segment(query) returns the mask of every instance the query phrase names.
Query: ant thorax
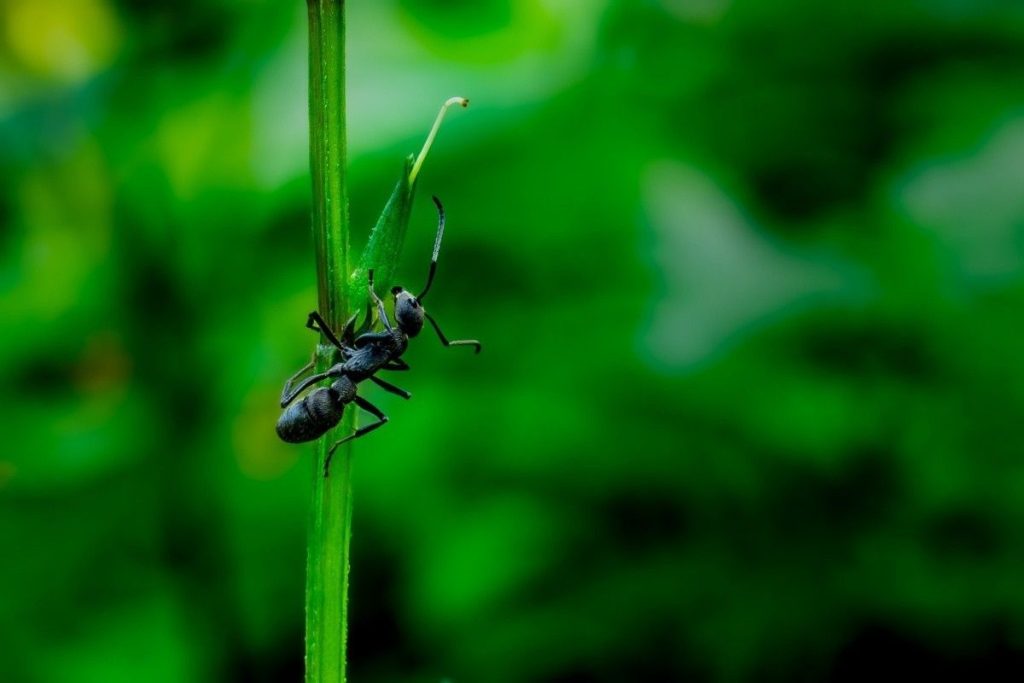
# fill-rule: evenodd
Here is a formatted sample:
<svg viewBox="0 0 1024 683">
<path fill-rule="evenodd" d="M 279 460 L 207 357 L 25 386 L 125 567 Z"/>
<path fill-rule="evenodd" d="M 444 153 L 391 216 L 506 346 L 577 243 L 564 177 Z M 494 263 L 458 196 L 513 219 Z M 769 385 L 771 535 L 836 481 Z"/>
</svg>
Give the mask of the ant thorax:
<svg viewBox="0 0 1024 683">
<path fill-rule="evenodd" d="M 388 360 L 399 357 L 406 350 L 408 343 L 408 338 L 399 328 L 361 335 L 356 341 L 356 348 L 344 365 L 346 375 L 356 382 L 362 381 L 380 369 Z"/>
<path fill-rule="evenodd" d="M 403 354 L 407 348 L 409 335 L 403 329 L 393 329 L 391 332 L 393 347 L 393 357 L 397 358 Z"/>
</svg>

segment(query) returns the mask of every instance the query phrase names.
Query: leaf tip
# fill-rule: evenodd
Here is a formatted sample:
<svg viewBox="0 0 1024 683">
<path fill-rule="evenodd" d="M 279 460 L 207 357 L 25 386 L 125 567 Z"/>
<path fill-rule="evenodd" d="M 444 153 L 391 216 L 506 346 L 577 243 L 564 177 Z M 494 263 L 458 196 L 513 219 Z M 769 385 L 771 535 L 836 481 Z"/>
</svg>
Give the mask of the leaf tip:
<svg viewBox="0 0 1024 683">
<path fill-rule="evenodd" d="M 456 96 L 448 99 L 443 103 L 438 114 L 421 150 L 417 156 L 414 164 L 409 174 L 409 182 L 414 183 L 424 160 L 430 149 L 446 113 L 449 107 L 457 104 L 464 108 L 468 107 L 469 101 L 466 97 Z"/>
</svg>

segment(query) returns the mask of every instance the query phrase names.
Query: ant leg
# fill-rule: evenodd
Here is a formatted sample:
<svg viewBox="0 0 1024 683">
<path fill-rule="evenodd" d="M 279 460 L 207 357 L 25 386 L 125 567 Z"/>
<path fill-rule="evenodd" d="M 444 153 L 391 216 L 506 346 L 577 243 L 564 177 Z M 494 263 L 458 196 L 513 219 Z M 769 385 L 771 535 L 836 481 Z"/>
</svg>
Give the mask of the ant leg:
<svg viewBox="0 0 1024 683">
<path fill-rule="evenodd" d="M 388 417 L 373 404 L 359 396 L 355 396 L 353 400 L 358 406 L 377 417 L 378 421 L 369 425 L 359 428 L 352 434 L 343 438 L 332 445 L 328 452 L 324 465 L 324 474 L 325 478 L 328 476 L 330 463 L 337 448 L 344 443 L 357 438 L 370 432 L 388 422 Z"/>
<path fill-rule="evenodd" d="M 353 352 L 351 347 L 354 342 L 352 340 L 354 323 L 357 318 L 358 314 L 353 314 L 346 323 L 345 327 L 342 334 L 342 341 L 340 342 L 330 329 L 330 328 L 317 312 L 311 312 L 307 321 L 307 328 L 319 333 L 323 333 L 327 337 L 329 342 L 339 350 L 343 360 L 349 359 Z"/>
<path fill-rule="evenodd" d="M 309 314 L 306 326 L 310 329 L 319 332 L 325 336 L 332 345 L 344 351 L 345 347 L 338 339 L 330 327 L 317 311 L 314 311 Z M 355 316 L 353 316 L 346 324 L 345 330 L 348 331 L 350 325 L 354 324 Z"/>
<path fill-rule="evenodd" d="M 304 380 L 293 390 L 283 392 L 281 399 L 281 407 L 283 408 L 293 401 L 295 397 L 310 386 L 325 379 L 342 375 L 343 364 L 337 364 L 325 372 L 314 374 Z M 291 380 L 290 379 L 285 389 L 290 389 Z"/>
<path fill-rule="evenodd" d="M 475 347 L 475 353 L 480 353 L 482 347 L 480 342 L 476 340 L 455 340 L 449 341 L 444 335 L 434 318 L 428 313 L 424 312 L 426 317 L 433 327 L 437 334 L 441 342 L 445 347 L 466 345 Z"/>
<path fill-rule="evenodd" d="M 383 389 L 389 392 L 400 396 L 405 399 L 411 398 L 411 393 L 387 382 L 375 376 L 372 375 L 368 378 Z"/>
<path fill-rule="evenodd" d="M 315 353 L 310 362 L 290 377 L 287 380 L 282 391 L 281 400 L 281 408 L 285 407 L 290 401 L 292 399 L 285 400 L 291 390 L 292 384 L 302 376 L 312 370 L 315 365 Z"/>
<path fill-rule="evenodd" d="M 382 367 L 382 369 L 394 371 L 407 371 L 411 369 L 409 365 L 402 360 L 397 358 L 390 361 Z"/>
</svg>

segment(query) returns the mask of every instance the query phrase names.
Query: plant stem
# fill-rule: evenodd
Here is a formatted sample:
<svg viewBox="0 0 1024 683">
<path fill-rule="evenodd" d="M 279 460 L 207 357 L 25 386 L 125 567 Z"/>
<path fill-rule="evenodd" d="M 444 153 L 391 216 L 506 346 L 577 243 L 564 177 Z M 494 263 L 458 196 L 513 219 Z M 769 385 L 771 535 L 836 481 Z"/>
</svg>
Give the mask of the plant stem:
<svg viewBox="0 0 1024 683">
<path fill-rule="evenodd" d="M 348 211 L 346 177 L 344 0 L 307 0 L 310 50 L 309 93 L 310 154 L 313 195 L 312 225 L 316 257 L 319 312 L 334 330 L 342 330 L 348 309 L 347 281 L 349 272 Z M 306 682 L 343 683 L 346 679 L 347 597 L 351 524 L 350 446 L 345 445 L 334 454 L 329 477 L 323 475 L 327 446 L 334 440 L 333 431 L 316 443 L 313 471 L 313 498 L 309 517 L 306 601 Z M 317 370 L 326 369 L 333 359 L 334 349 L 322 340 L 317 349 Z M 349 433 L 354 427 L 354 411 L 347 410 L 339 428 Z"/>
</svg>

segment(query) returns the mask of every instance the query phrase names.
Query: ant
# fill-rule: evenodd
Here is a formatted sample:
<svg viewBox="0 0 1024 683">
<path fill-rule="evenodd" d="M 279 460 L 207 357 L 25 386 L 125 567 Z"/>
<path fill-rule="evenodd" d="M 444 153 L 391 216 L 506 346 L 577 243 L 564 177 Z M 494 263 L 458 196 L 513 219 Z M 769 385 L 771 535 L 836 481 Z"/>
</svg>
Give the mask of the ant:
<svg viewBox="0 0 1024 683">
<path fill-rule="evenodd" d="M 438 227 L 426 285 L 419 295 L 415 296 L 400 286 L 392 287 L 396 328 L 390 323 L 383 303 L 375 292 L 372 269 L 368 270 L 369 294 L 385 330 L 377 332 L 365 332 L 356 337 L 354 330 L 357 313 L 347 321 L 340 340 L 317 311 L 310 312 L 306 327 L 322 334 L 340 352 L 342 361 L 323 372 L 309 376 L 293 389 L 291 384 L 314 367 L 314 359 L 287 381 L 282 393 L 281 406 L 285 410 L 277 424 L 277 433 L 282 440 L 291 443 L 311 441 L 325 434 L 340 422 L 345 406 L 354 403 L 377 418 L 376 422 L 363 427 L 334 443 L 329 450 L 324 465 L 324 477 L 328 476 L 331 459 L 339 446 L 383 426 L 389 419 L 379 408 L 357 394 L 357 384 L 368 379 L 387 391 L 407 399 L 412 397 L 410 393 L 375 376 L 379 370 L 406 371 L 411 368 L 399 357 L 407 350 L 409 338 L 417 336 L 423 328 L 424 318 L 429 321 L 444 346 L 473 346 L 478 354 L 482 346 L 478 340 L 448 340 L 433 317 L 425 311 L 421 303 L 431 287 L 436 271 L 439 252 L 445 224 L 445 211 L 440 201 L 435 195 L 433 199 L 439 214 Z M 329 387 L 321 387 L 309 393 L 300 401 L 293 403 L 299 394 L 312 385 L 329 378 L 335 379 Z M 372 307 L 368 307 L 366 325 L 372 329 Z"/>
<path fill-rule="evenodd" d="M 281 407 L 285 409 L 276 426 L 277 435 L 287 443 L 299 443 L 314 440 L 327 433 L 339 423 L 347 404 L 354 403 L 377 418 L 376 422 L 362 427 L 333 444 L 325 462 L 324 476 L 328 475 L 330 462 L 336 449 L 342 444 L 377 429 L 388 421 L 388 417 L 372 403 L 357 395 L 357 382 L 369 379 L 386 390 L 407 399 L 412 397 L 410 393 L 381 379 L 357 370 L 349 371 L 346 362 L 337 363 L 325 372 L 309 376 L 293 389 L 292 385 L 300 377 L 312 369 L 315 364 L 315 358 L 287 380 L 282 392 Z M 318 331 L 322 330 L 331 342 L 341 350 L 343 358 L 349 358 L 356 353 L 356 349 L 339 342 L 327 324 L 317 312 L 312 312 L 307 322 L 307 327 Z M 336 378 L 330 386 L 317 388 L 298 401 L 294 402 L 298 395 L 313 384 L 328 378 Z M 354 315 L 346 326 L 346 341 L 350 341 L 352 324 L 356 320 Z M 384 365 L 387 369 L 409 369 Z"/>
</svg>

